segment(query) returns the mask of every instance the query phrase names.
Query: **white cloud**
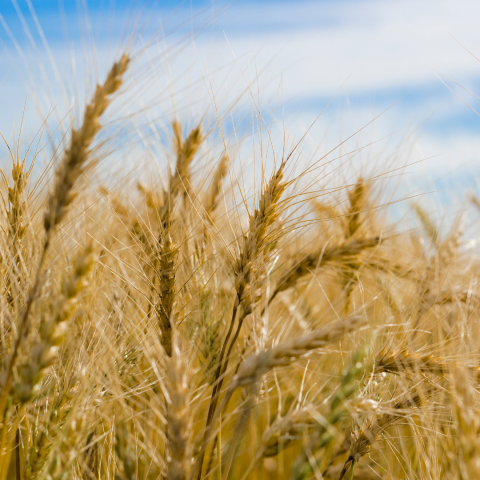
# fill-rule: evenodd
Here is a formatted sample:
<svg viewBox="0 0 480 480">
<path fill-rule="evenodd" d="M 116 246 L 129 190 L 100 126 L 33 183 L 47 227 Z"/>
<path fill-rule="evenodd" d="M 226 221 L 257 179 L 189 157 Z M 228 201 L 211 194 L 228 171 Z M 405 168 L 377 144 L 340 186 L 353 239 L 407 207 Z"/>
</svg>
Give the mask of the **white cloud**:
<svg viewBox="0 0 480 480">
<path fill-rule="evenodd" d="M 279 4 L 239 6 L 231 10 L 222 26 L 237 56 L 248 52 L 247 58 L 251 58 L 254 49 L 264 61 L 276 57 L 270 68 L 284 73 L 285 94 L 327 95 L 334 91 L 352 73 L 348 83 L 350 92 L 374 91 L 378 89 L 407 88 L 438 81 L 434 75 L 434 66 L 458 78 L 477 76 L 480 72 L 480 65 L 452 37 L 450 33 L 466 46 L 480 53 L 480 31 L 477 24 L 480 13 L 480 2 L 465 0 L 448 1 L 428 0 L 423 1 L 407 0 L 384 2 L 370 0 L 347 2 L 279 2 Z M 329 21 L 322 22 L 324 15 Z M 243 34 L 242 25 L 246 28 Z"/>
<path fill-rule="evenodd" d="M 469 0 L 433 0 L 356 1 L 238 3 L 222 16 L 213 30 L 195 39 L 195 44 L 169 60 L 166 64 L 157 63 L 157 78 L 150 74 L 149 83 L 137 86 L 153 118 L 160 118 L 172 109 L 171 92 L 164 74 L 169 73 L 173 91 L 177 92 L 177 107 L 199 113 L 211 106 L 204 82 L 213 89 L 222 112 L 246 86 L 237 59 L 249 82 L 261 71 L 266 73 L 259 82 L 261 105 L 267 113 L 272 107 L 281 85 L 279 104 L 290 105 L 291 117 L 286 119 L 286 125 L 298 138 L 326 102 L 348 78 L 342 97 L 348 92 L 352 97 L 350 113 L 344 101 L 335 103 L 312 132 L 312 141 L 323 138 L 325 130 L 331 130 L 321 148 L 325 150 L 338 139 L 341 127 L 344 135 L 367 122 L 404 93 L 411 91 L 411 96 L 394 107 L 361 136 L 360 143 L 385 136 L 411 121 L 418 122 L 429 117 L 425 133 L 418 138 L 415 148 L 402 152 L 402 162 L 412 162 L 440 154 L 439 158 L 422 163 L 415 169 L 441 175 L 451 170 L 457 175 L 466 171 L 475 172 L 480 166 L 477 156 L 480 146 L 472 129 L 478 120 L 435 76 L 436 69 L 443 71 L 461 84 L 473 88 L 480 75 L 480 64 L 453 39 L 452 35 L 480 57 L 480 2 Z M 0 61 L 3 71 L 13 66 L 0 89 L 1 102 L 11 115 L 0 119 L 1 130 L 11 130 L 12 119 L 16 118 L 17 128 L 27 91 L 19 80 L 24 72 L 13 50 L 11 57 L 5 55 Z M 55 40 L 50 46 L 56 61 L 64 71 L 70 72 L 71 59 L 63 43 Z M 46 52 L 41 47 L 39 53 L 30 57 L 39 82 L 39 91 L 43 91 L 38 65 L 45 65 L 50 82 L 52 77 Z M 54 102 L 48 95 L 42 100 L 44 108 L 54 103 L 67 112 L 56 89 Z M 84 53 L 78 44 L 73 49 L 78 65 L 82 65 Z M 380 158 L 384 143 L 367 150 L 371 156 Z M 96 44 L 99 58 L 106 58 L 107 44 Z M 455 122 L 460 118 L 470 127 L 460 134 Z M 82 70 L 78 69 L 75 79 L 79 86 L 82 82 Z M 251 114 L 247 94 L 243 111 Z M 441 132 L 434 129 L 435 122 L 443 124 Z M 35 126 L 32 114 L 27 120 Z M 148 53 L 154 54 L 156 47 Z"/>
</svg>

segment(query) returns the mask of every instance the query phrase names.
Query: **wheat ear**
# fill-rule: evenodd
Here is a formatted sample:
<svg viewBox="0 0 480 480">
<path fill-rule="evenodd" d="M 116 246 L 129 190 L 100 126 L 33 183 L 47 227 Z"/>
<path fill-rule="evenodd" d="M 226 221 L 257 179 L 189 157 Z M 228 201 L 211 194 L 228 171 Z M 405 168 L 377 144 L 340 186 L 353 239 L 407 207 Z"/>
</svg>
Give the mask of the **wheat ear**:
<svg viewBox="0 0 480 480">
<path fill-rule="evenodd" d="M 309 405 L 290 410 L 285 416 L 278 416 L 275 420 L 264 432 L 262 436 L 262 442 L 258 452 L 254 459 L 242 477 L 242 480 L 248 479 L 252 471 L 259 463 L 262 459 L 278 455 L 278 453 L 288 446 L 288 444 L 296 439 L 307 427 L 311 426 L 311 417 L 309 411 Z"/>
<path fill-rule="evenodd" d="M 365 181 L 360 177 L 353 189 L 348 192 L 349 204 L 347 215 L 347 219 L 345 235 L 346 239 L 352 237 L 359 229 L 361 225 L 360 218 L 360 213 L 365 209 L 369 190 Z"/>
<path fill-rule="evenodd" d="M 222 378 L 227 369 L 230 356 L 237 339 L 244 320 L 252 311 L 258 299 L 257 293 L 252 290 L 255 270 L 255 264 L 257 260 L 264 252 L 271 235 L 269 228 L 279 216 L 279 205 L 281 197 L 288 185 L 288 182 L 283 181 L 285 163 L 282 163 L 265 188 L 261 196 L 258 207 L 250 218 L 248 234 L 244 237 L 241 251 L 233 265 L 233 269 L 235 277 L 235 287 L 236 293 L 230 326 L 223 344 L 216 376 L 219 381 L 216 391 L 221 390 Z M 235 320 L 238 312 L 238 325 L 229 347 L 226 349 L 231 334 L 233 330 Z M 274 232 L 277 237 L 279 232 Z"/>
<path fill-rule="evenodd" d="M 166 370 L 168 382 L 167 386 L 169 398 L 167 398 L 168 412 L 167 416 L 169 451 L 167 474 L 166 478 L 170 480 L 188 480 L 191 468 L 192 448 L 193 420 L 191 413 L 190 398 L 190 386 L 185 365 L 178 347 L 175 343 L 173 347 L 172 357 L 167 360 Z"/>
<path fill-rule="evenodd" d="M 183 142 L 177 131 L 181 130 L 178 123 L 174 122 L 174 126 L 173 129 L 175 133 L 177 154 L 176 169 L 175 173 L 171 179 L 170 190 L 170 194 L 174 197 L 179 193 L 183 186 L 188 192 L 190 185 L 190 166 L 200 146 L 204 140 L 200 125 L 194 128 Z"/>
<path fill-rule="evenodd" d="M 228 171 L 229 159 L 227 155 L 223 155 L 221 159 L 213 177 L 210 189 L 204 202 L 204 207 L 208 217 L 210 219 L 214 212 L 217 207 L 224 179 Z"/>
<path fill-rule="evenodd" d="M 432 373 L 439 376 L 445 375 L 448 371 L 449 367 L 440 359 L 429 354 L 414 353 L 407 350 L 399 351 L 382 351 L 375 360 L 374 373 L 380 373 L 384 372 L 389 373 L 399 373 L 407 371 L 411 371 L 419 373 Z"/>
<path fill-rule="evenodd" d="M 69 206 L 75 198 L 73 187 L 79 178 L 91 162 L 90 149 L 92 143 L 101 128 L 100 119 L 110 102 L 110 96 L 118 90 L 122 84 L 122 78 L 127 69 L 130 60 L 129 56 L 124 54 L 111 68 L 103 85 L 97 85 L 93 99 L 87 106 L 84 114 L 83 123 L 79 130 L 72 129 L 70 144 L 64 153 L 63 158 L 56 172 L 53 190 L 47 202 L 47 207 L 44 219 L 45 229 L 48 233 L 60 223 L 66 214 Z"/>
<path fill-rule="evenodd" d="M 172 206 L 183 187 L 187 193 L 190 186 L 190 165 L 204 138 L 202 134 L 200 125 L 193 129 L 183 142 L 182 137 L 181 125 L 175 120 L 172 125 L 176 156 L 176 166 L 175 173 L 170 176 L 169 191 L 165 203 L 161 206 L 159 214 L 163 230 L 159 238 L 159 258 L 154 259 L 154 269 L 158 270 L 159 284 L 159 301 L 156 306 L 157 316 L 162 334 L 161 342 L 168 356 L 171 356 L 172 315 L 175 296 L 175 265 L 178 252 L 178 248 L 173 242 L 171 237 L 172 229 Z M 151 285 L 156 285 L 154 279 Z"/>
<path fill-rule="evenodd" d="M 7 216 L 9 225 L 9 233 L 11 238 L 12 244 L 16 245 L 19 244 L 25 235 L 27 227 L 25 220 L 25 215 L 27 206 L 25 197 L 26 195 L 26 190 L 29 173 L 25 171 L 25 159 L 21 161 L 14 159 L 12 170 L 13 187 L 8 187 L 8 193 L 9 207 L 7 212 Z M 15 257 L 17 262 L 18 252 L 15 252 Z"/>
<path fill-rule="evenodd" d="M 46 371 L 56 360 L 59 346 L 63 343 L 67 329 L 80 293 L 86 286 L 88 275 L 94 264 L 93 249 L 90 244 L 74 261 L 72 272 L 62 280 L 60 291 L 51 305 L 51 318 L 43 320 L 39 329 L 40 341 L 32 346 L 28 363 L 18 366 L 19 381 L 13 386 L 13 394 L 20 403 L 26 403 L 36 391 Z"/>
<path fill-rule="evenodd" d="M 8 245 L 13 268 L 6 267 L 5 282 L 5 293 L 7 301 L 13 309 L 16 298 L 15 291 L 23 290 L 24 282 L 20 277 L 22 253 L 22 242 L 27 230 L 27 219 L 25 218 L 27 209 L 27 197 L 26 190 L 29 177 L 31 173 L 32 167 L 27 171 L 25 170 L 26 158 L 20 160 L 17 153 L 12 152 L 7 142 L 5 142 L 9 150 L 12 161 L 12 170 L 11 172 L 13 183 L 12 187 L 9 187 L 8 182 L 2 170 L 0 170 L 7 193 L 8 205 L 2 195 L 6 215 L 8 222 L 7 233 L 9 242 Z"/>
<path fill-rule="evenodd" d="M 428 214 L 419 204 L 414 204 L 414 210 L 421 224 L 428 235 L 433 245 L 437 247 L 439 239 L 439 234 L 438 230 L 432 221 Z"/>
<path fill-rule="evenodd" d="M 76 381 L 74 377 L 63 389 L 59 394 L 57 400 L 52 406 L 43 425 L 38 434 L 35 434 L 35 439 L 31 449 L 25 472 L 25 480 L 35 480 L 43 478 L 43 473 L 48 463 L 50 454 L 54 440 L 59 434 L 68 417 L 72 411 L 71 405 L 68 402 L 74 395 L 79 393 L 73 391 Z"/>
<path fill-rule="evenodd" d="M 169 233 L 167 231 L 159 248 L 159 270 L 158 274 L 159 280 L 159 300 L 156 306 L 156 312 L 159 326 L 162 334 L 161 341 L 166 353 L 169 358 L 172 354 L 172 341 L 173 319 L 175 295 L 175 278 L 176 260 L 178 252 L 178 248 L 173 242 Z"/>
<path fill-rule="evenodd" d="M 328 427 L 335 427 L 346 417 L 350 416 L 348 400 L 353 396 L 356 389 L 356 382 L 363 376 L 368 365 L 365 361 L 365 357 L 368 352 L 368 348 L 364 347 L 355 352 L 352 358 L 350 366 L 346 371 L 342 372 L 340 386 L 331 397 L 330 402 L 330 411 L 326 421 L 319 421 L 320 425 L 311 436 L 306 446 L 297 457 L 292 466 L 290 480 L 304 480 L 310 478 L 314 472 L 313 467 L 320 452 L 334 441 L 336 437 L 335 429 Z M 350 444 L 345 437 L 342 448 L 348 451 Z M 310 412 L 312 416 L 318 420 L 318 412 L 314 410 Z"/>
<path fill-rule="evenodd" d="M 463 464 L 460 471 L 465 472 L 465 478 L 479 478 L 480 472 L 479 450 L 480 446 L 479 437 L 480 427 L 480 423 L 476 409 L 476 404 L 475 399 L 477 391 L 472 378 L 471 373 L 468 369 L 460 367 L 451 377 L 453 385 L 452 405 L 453 417 L 455 421 L 455 436 L 457 439 L 459 464 Z"/>
<path fill-rule="evenodd" d="M 381 240 L 377 237 L 369 239 L 353 240 L 341 245 L 324 248 L 297 261 L 291 269 L 287 271 L 280 280 L 274 292 L 270 298 L 269 303 L 274 299 L 277 294 L 292 287 L 301 279 L 308 274 L 315 270 L 323 267 L 329 264 L 342 263 L 340 262 L 350 261 L 366 249 L 376 247 Z"/>
<path fill-rule="evenodd" d="M 477 378 L 480 376 L 480 366 L 460 365 L 455 362 L 451 362 L 447 363 L 440 358 L 432 355 L 418 352 L 411 352 L 407 350 L 389 351 L 384 350 L 377 356 L 374 366 L 374 373 L 381 373 L 383 372 L 396 374 L 409 371 L 423 374 L 430 373 L 442 377 L 454 371 L 458 373 L 460 369 L 464 369 Z"/>
<path fill-rule="evenodd" d="M 300 337 L 286 341 L 277 346 L 255 355 L 247 357 L 239 369 L 234 381 L 238 385 L 248 385 L 254 383 L 269 371 L 280 366 L 286 366 L 296 359 L 306 354 L 312 350 L 321 348 L 340 339 L 350 332 L 356 330 L 365 325 L 365 317 L 353 316 L 345 320 L 339 321 L 308 333 Z"/>
<path fill-rule="evenodd" d="M 348 193 L 349 204 L 346 215 L 346 221 L 344 234 L 345 240 L 350 239 L 359 232 L 362 225 L 360 213 L 365 210 L 367 206 L 369 189 L 367 184 L 361 176 L 354 187 Z M 346 271 L 343 278 L 343 282 L 346 299 L 344 309 L 346 315 L 350 309 L 351 296 L 356 280 L 356 272 L 361 267 L 359 263 L 353 259 L 345 264 Z"/>
<path fill-rule="evenodd" d="M 286 162 L 283 162 L 273 175 L 263 191 L 259 201 L 258 207 L 250 217 L 248 233 L 243 237 L 243 242 L 239 256 L 233 261 L 233 270 L 235 278 L 235 296 L 233 310 L 228 330 L 223 343 L 218 362 L 218 367 L 215 373 L 215 383 L 212 394 L 207 419 L 207 430 L 211 422 L 217 406 L 219 394 L 223 383 L 224 374 L 227 370 L 229 358 L 246 316 L 251 312 L 256 301 L 256 296 L 252 289 L 252 279 L 254 271 L 254 264 L 263 251 L 269 238 L 269 228 L 279 216 L 279 204 L 281 197 L 289 183 L 283 180 Z M 233 332 L 238 311 L 239 315 L 237 328 L 230 343 L 230 338 Z M 201 478 L 203 458 L 201 458 L 198 479 Z"/>
<path fill-rule="evenodd" d="M 118 480 L 137 480 L 136 471 L 136 460 L 134 451 L 129 443 L 129 431 L 128 433 L 126 422 L 118 422 L 115 429 L 115 452 L 123 467 L 123 471 L 116 474 L 115 478 Z"/>
<path fill-rule="evenodd" d="M 191 182 L 190 175 L 190 167 L 194 157 L 204 140 L 200 125 L 192 130 L 185 140 L 182 139 L 182 129 L 180 124 L 176 120 L 172 124 L 172 128 L 174 135 L 174 140 L 176 159 L 175 171 L 170 175 L 169 190 L 165 203 L 160 210 L 160 219 L 165 228 L 169 228 L 171 220 L 171 212 L 173 208 L 173 204 L 178 196 L 182 191 L 186 193 L 190 191 Z"/>
</svg>

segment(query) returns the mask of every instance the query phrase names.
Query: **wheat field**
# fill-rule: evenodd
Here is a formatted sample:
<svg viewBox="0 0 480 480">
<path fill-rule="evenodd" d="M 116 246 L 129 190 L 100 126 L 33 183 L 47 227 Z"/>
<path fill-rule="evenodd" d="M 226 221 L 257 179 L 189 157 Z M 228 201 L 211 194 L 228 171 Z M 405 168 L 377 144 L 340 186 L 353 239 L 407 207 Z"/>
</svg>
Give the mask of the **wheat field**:
<svg viewBox="0 0 480 480">
<path fill-rule="evenodd" d="M 251 163 L 238 156 L 218 117 L 212 124 L 205 115 L 171 115 L 165 135 L 157 140 L 166 160 L 161 171 L 152 170 L 147 183 L 135 172 L 106 179 L 95 173 L 108 155 L 110 165 L 123 163 L 118 131 L 108 126 L 107 116 L 130 95 L 131 79 L 142 75 L 138 53 L 126 47 L 88 96 L 50 156 L 43 147 L 58 139 L 41 135 L 22 149 L 20 138 L 3 138 L 10 154 L 2 164 L 0 274 L 0 480 L 67 479 L 136 480 L 316 479 L 469 480 L 480 479 L 480 356 L 478 261 L 474 252 L 466 248 L 461 215 L 445 229 L 421 202 L 405 202 L 414 227 L 394 219 L 385 200 L 385 172 L 364 171 L 344 181 L 331 181 L 322 168 L 329 162 L 324 154 L 305 163 L 301 160 L 303 139 L 292 143 L 267 136 L 256 136 L 258 157 Z M 139 110 L 134 121 L 153 122 Z M 475 196 L 469 199 L 473 212 L 480 204 Z M 255 105 L 258 123 L 262 109 Z"/>
</svg>

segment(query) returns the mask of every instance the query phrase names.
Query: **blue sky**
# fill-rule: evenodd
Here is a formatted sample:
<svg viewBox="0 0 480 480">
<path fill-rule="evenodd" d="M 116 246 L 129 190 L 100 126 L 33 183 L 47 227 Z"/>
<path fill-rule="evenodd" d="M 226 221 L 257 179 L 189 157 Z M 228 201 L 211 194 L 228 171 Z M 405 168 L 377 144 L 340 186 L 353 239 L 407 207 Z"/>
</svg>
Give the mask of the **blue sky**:
<svg viewBox="0 0 480 480">
<path fill-rule="evenodd" d="M 473 108 L 480 112 L 480 102 L 461 87 L 466 88 L 480 96 L 480 64 L 473 55 L 480 57 L 480 2 L 469 0 L 318 0 L 280 1 L 272 0 L 223 2 L 197 1 L 192 2 L 108 0 L 87 1 L 88 15 L 84 16 L 83 0 L 30 0 L 62 77 L 73 77 L 80 86 L 82 75 L 93 75 L 81 67 L 90 56 L 89 46 L 94 45 L 101 71 L 102 60 L 111 58 L 136 19 L 147 20 L 140 32 L 137 24 L 135 41 L 137 46 L 157 32 L 163 49 L 184 37 L 193 37 L 189 45 L 168 58 L 168 66 L 162 64 L 158 75 L 169 74 L 175 82 L 158 82 L 179 98 L 184 91 L 190 92 L 184 99 L 185 109 L 192 108 L 196 115 L 213 107 L 209 90 L 219 102 L 231 102 L 251 81 L 267 119 L 272 117 L 275 105 L 281 131 L 283 122 L 295 138 L 302 134 L 327 103 L 334 99 L 310 133 L 312 142 L 333 144 L 364 125 L 389 106 L 394 105 L 358 137 L 360 143 L 388 135 L 395 148 L 375 151 L 371 154 L 381 162 L 382 156 L 400 155 L 404 163 L 413 163 L 427 158 L 411 170 L 411 176 L 425 179 L 423 189 L 441 189 L 456 182 L 461 190 L 474 185 L 480 172 L 480 118 L 454 94 L 459 95 Z M 9 0 L 0 0 L 0 13 L 13 37 L 0 25 L 2 84 L 0 88 L 0 102 L 11 115 L 0 118 L 0 129 L 8 136 L 17 131 L 26 95 L 41 108 L 28 108 L 27 119 L 34 126 L 58 92 L 60 105 L 60 91 L 56 86 L 51 61 L 26 0 L 17 0 L 18 8 Z M 243 104 L 247 121 L 252 101 L 247 93 Z M 72 54 L 79 65 L 72 74 Z M 32 100 L 32 80 L 37 90 Z M 18 11 L 24 15 L 24 25 Z"/>
</svg>

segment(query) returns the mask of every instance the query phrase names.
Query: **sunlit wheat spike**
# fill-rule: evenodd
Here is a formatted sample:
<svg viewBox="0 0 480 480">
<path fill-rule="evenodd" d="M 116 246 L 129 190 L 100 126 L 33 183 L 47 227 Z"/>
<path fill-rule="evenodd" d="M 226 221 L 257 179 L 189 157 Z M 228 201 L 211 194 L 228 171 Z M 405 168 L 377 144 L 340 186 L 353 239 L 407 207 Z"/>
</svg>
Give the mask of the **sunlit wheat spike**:
<svg viewBox="0 0 480 480">
<path fill-rule="evenodd" d="M 439 233 L 437 227 L 433 223 L 427 211 L 418 204 L 414 204 L 414 210 L 419 220 L 425 231 L 428 235 L 432 243 L 436 246 L 439 239 Z"/>
<path fill-rule="evenodd" d="M 9 257 L 11 267 L 7 271 L 5 277 L 5 292 L 7 300 L 10 306 L 14 307 L 15 301 L 21 300 L 17 297 L 19 292 L 23 287 L 24 282 L 20 273 L 23 268 L 22 264 L 23 252 L 22 244 L 28 227 L 28 220 L 27 216 L 28 204 L 27 184 L 31 173 L 31 168 L 26 171 L 26 158 L 18 159 L 18 153 L 10 152 L 13 165 L 11 173 L 13 182 L 12 187 L 9 187 L 4 174 L 0 171 L 2 175 L 8 195 L 8 203 L 6 207 L 8 241 Z"/>
<path fill-rule="evenodd" d="M 204 207 L 208 217 L 212 217 L 211 216 L 217 207 L 224 179 L 228 171 L 229 159 L 227 155 L 223 155 L 213 177 L 210 188 L 204 202 Z"/>
<path fill-rule="evenodd" d="M 250 215 L 248 232 L 244 237 L 240 252 L 234 263 L 233 268 L 235 276 L 235 285 L 238 302 L 245 314 L 250 312 L 255 301 L 255 298 L 251 290 L 251 283 L 255 258 L 263 251 L 266 245 L 268 230 L 278 217 L 279 213 L 279 203 L 282 195 L 289 184 L 283 181 L 285 163 L 282 163 L 270 180 L 263 191 L 259 200 L 259 204 L 254 213 Z"/>
<path fill-rule="evenodd" d="M 403 373 L 414 373 L 425 374 L 430 373 L 442 377 L 451 374 L 455 375 L 462 369 L 471 373 L 476 379 L 480 378 L 480 367 L 476 365 L 460 364 L 457 362 L 447 361 L 442 357 L 427 353 L 419 352 L 411 352 L 405 349 L 400 350 L 384 350 L 380 352 L 375 361 L 374 368 L 374 373 L 383 373 L 383 372 L 396 374 Z"/>
<path fill-rule="evenodd" d="M 317 252 L 307 255 L 296 262 L 292 268 L 287 271 L 279 281 L 272 297 L 276 296 L 277 294 L 294 286 L 298 281 L 311 272 L 330 264 L 336 264 L 340 265 L 348 261 L 357 256 L 367 249 L 372 248 L 378 245 L 381 240 L 377 237 L 359 240 L 352 240 L 340 245 L 323 248 Z"/>
<path fill-rule="evenodd" d="M 248 468 L 241 479 L 247 479 L 253 470 L 263 459 L 276 456 L 293 441 L 299 439 L 308 429 L 312 427 L 312 419 L 310 415 L 308 406 L 303 406 L 299 408 L 290 409 L 284 416 L 278 416 L 265 430 L 262 435 L 262 442 L 255 457 Z"/>
<path fill-rule="evenodd" d="M 131 58 L 125 54 L 111 68 L 103 85 L 97 85 L 93 99 L 86 107 L 82 125 L 78 130 L 72 129 L 70 143 L 64 153 L 56 172 L 53 189 L 47 202 L 47 207 L 44 218 L 45 229 L 47 233 L 60 223 L 66 214 L 68 207 L 75 198 L 74 185 L 82 174 L 91 163 L 90 150 L 93 141 L 101 128 L 100 119 L 110 102 L 110 96 L 118 90 L 122 84 L 122 78 L 128 67 Z"/>
<path fill-rule="evenodd" d="M 18 366 L 18 382 L 14 385 L 13 393 L 20 403 L 26 403 L 36 391 L 46 371 L 57 359 L 59 347 L 64 341 L 68 327 L 80 294 L 85 287 L 88 280 L 88 276 L 94 264 L 94 253 L 92 245 L 88 245 L 74 260 L 72 271 L 62 279 L 61 287 L 56 297 L 51 299 L 51 305 L 49 315 L 43 321 L 39 331 L 40 341 L 31 347 L 29 363 Z"/>
<path fill-rule="evenodd" d="M 169 233 L 164 236 L 159 251 L 159 299 L 156 306 L 156 310 L 159 326 L 162 334 L 161 341 L 167 355 L 171 357 L 172 351 L 172 331 L 174 327 L 173 322 L 175 296 L 176 260 L 178 252 L 178 248 L 173 242 Z"/>
<path fill-rule="evenodd" d="M 278 416 L 275 420 L 264 432 L 262 436 L 262 447 L 259 453 L 259 458 L 273 456 L 277 455 L 281 449 L 286 447 L 292 440 L 304 433 L 307 428 L 312 426 L 312 421 L 307 407 L 303 406 L 302 408 L 296 408 L 291 410 L 284 416 Z"/>
<path fill-rule="evenodd" d="M 174 133 L 174 138 L 176 154 L 176 160 L 175 171 L 170 180 L 170 196 L 173 200 L 181 191 L 190 191 L 191 182 L 190 171 L 190 167 L 193 160 L 204 139 L 200 125 L 194 128 L 189 134 L 183 142 L 182 137 L 182 132 L 181 125 L 175 121 L 172 125 L 172 129 Z"/>
<path fill-rule="evenodd" d="M 173 480 L 185 480 L 189 478 L 191 467 L 192 450 L 193 420 L 190 401 L 191 402 L 189 378 L 185 361 L 177 345 L 174 344 L 172 348 L 172 356 L 167 361 L 166 371 L 168 380 L 167 384 L 168 394 L 167 402 L 168 406 L 167 422 L 168 428 L 168 449 L 169 455 L 167 471 L 167 478 Z"/>
<path fill-rule="evenodd" d="M 407 350 L 399 351 L 382 351 L 377 357 L 374 368 L 375 372 L 399 373 L 404 372 L 432 373 L 441 376 L 445 375 L 449 370 L 449 366 L 439 358 L 431 354 L 426 354 L 411 352 Z"/>
<path fill-rule="evenodd" d="M 242 238 L 239 247 L 240 251 L 232 263 L 234 276 L 235 296 L 233 310 L 228 329 L 223 342 L 218 361 L 218 365 L 215 375 L 215 381 L 219 382 L 214 385 L 207 418 L 207 430 L 211 423 L 215 413 L 224 379 L 223 375 L 227 370 L 230 357 L 246 316 L 250 314 L 257 300 L 256 295 L 252 288 L 255 261 L 262 253 L 266 245 L 270 226 L 275 222 L 279 215 L 279 205 L 282 196 L 288 185 L 283 179 L 286 163 L 282 162 L 278 169 L 274 172 L 268 183 L 263 187 L 259 200 L 258 206 L 249 218 L 249 227 L 247 232 Z M 203 453 L 199 461 L 198 480 L 202 475 Z M 237 327 L 234 334 L 234 327 L 237 320 Z M 237 310 L 239 314 L 237 319 Z"/>
<path fill-rule="evenodd" d="M 361 212 L 366 208 L 367 204 L 369 189 L 367 184 L 364 179 L 360 178 L 359 179 L 355 186 L 348 192 L 349 206 L 346 219 L 347 221 L 345 237 L 348 238 L 352 237 L 359 229 L 361 225 L 360 216 Z"/>
</svg>

